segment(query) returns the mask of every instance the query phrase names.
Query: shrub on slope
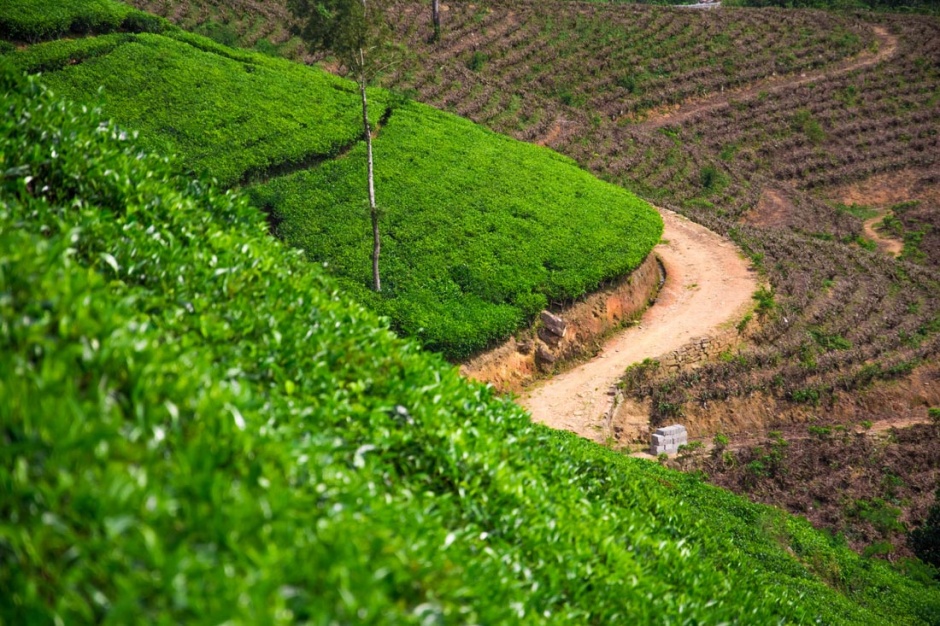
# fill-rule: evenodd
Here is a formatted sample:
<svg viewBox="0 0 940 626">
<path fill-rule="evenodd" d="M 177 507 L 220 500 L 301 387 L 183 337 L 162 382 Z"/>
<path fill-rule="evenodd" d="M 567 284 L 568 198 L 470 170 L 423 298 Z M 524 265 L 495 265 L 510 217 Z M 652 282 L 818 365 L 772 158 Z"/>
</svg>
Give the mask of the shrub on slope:
<svg viewBox="0 0 940 626">
<path fill-rule="evenodd" d="M 0 38 L 27 41 L 37 41 L 57 38 L 69 34 L 108 33 L 120 30 L 136 31 L 158 31 L 163 29 L 166 21 L 112 0 L 59 0 L 40 2 L 33 0 L 5 0 L 3 12 L 0 16 Z"/>
<path fill-rule="evenodd" d="M 383 213 L 383 293 L 371 293 L 368 259 L 372 247 L 362 200 L 364 148 L 312 170 L 280 178 L 251 191 L 256 203 L 273 212 L 279 234 L 287 243 L 302 247 L 313 260 L 326 263 L 359 300 L 391 318 L 395 328 L 453 359 L 460 359 L 508 335 L 533 318 L 548 302 L 566 302 L 594 290 L 604 281 L 628 274 L 642 263 L 663 232 L 661 219 L 647 204 L 626 191 L 603 182 L 578 169 L 572 161 L 543 148 L 517 142 L 416 103 L 398 107 L 375 142 L 377 194 Z"/>
<path fill-rule="evenodd" d="M 238 197 L 179 176 L 167 161 L 142 153 L 116 129 L 0 69 L 0 442 L 0 620 L 6 623 L 181 623 L 714 623 L 723 622 L 928 623 L 940 612 L 937 594 L 828 543 L 805 523 L 707 487 L 693 480 L 530 424 L 520 409 L 459 378 L 455 371 L 379 326 L 375 316 L 337 296 L 330 281 L 265 234 L 264 218 Z"/>
</svg>

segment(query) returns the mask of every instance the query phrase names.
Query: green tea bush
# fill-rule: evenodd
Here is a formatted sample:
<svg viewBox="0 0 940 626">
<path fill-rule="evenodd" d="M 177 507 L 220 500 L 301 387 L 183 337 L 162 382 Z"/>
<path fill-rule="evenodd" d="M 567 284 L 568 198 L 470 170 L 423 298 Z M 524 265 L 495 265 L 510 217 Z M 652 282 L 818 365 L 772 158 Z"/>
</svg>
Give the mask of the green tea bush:
<svg viewBox="0 0 940 626">
<path fill-rule="evenodd" d="M 74 99 L 89 100 L 102 86 L 101 105 L 107 114 L 140 133 L 141 141 L 148 147 L 179 154 L 193 170 L 208 172 L 226 186 L 267 170 L 334 156 L 362 135 L 358 95 L 349 83 L 318 70 L 255 53 L 227 49 L 205 38 L 176 31 L 168 36 L 148 34 L 111 36 L 71 42 L 59 41 L 34 45 L 13 57 L 24 70 L 59 69 L 44 78 L 51 88 Z M 377 95 L 376 121 L 382 110 L 381 97 Z"/>
<path fill-rule="evenodd" d="M 238 196 L 178 173 L 177 165 L 142 151 L 119 129 L 0 68 L 0 374 L 0 620 L 4 623 L 659 623 L 674 617 L 688 623 L 930 623 L 940 611 L 938 593 L 829 542 L 808 524 L 667 470 L 532 424 L 522 410 L 386 331 L 375 316 L 337 294 L 333 281 L 267 235 L 264 217 Z"/>
<path fill-rule="evenodd" d="M 28 73 L 53 72 L 60 70 L 69 65 L 84 61 L 91 58 L 108 54 L 121 45 L 133 40 L 133 35 L 127 34 L 112 34 L 95 37 L 74 39 L 63 39 L 32 46 L 18 53 L 13 57 L 17 66 Z"/>
<path fill-rule="evenodd" d="M 921 561 L 935 568 L 940 568 L 940 488 L 938 488 L 933 505 L 929 508 L 927 517 L 920 526 L 909 533 L 908 540 L 910 547 Z M 934 574 L 938 574 L 935 569 Z"/>
<path fill-rule="evenodd" d="M 102 34 L 122 30 L 133 32 L 161 32 L 167 25 L 166 21 L 112 0 L 62 0 L 48 1 L 26 0 L 5 0 L 3 9 L 0 13 L 0 38 L 32 42 L 53 39 L 66 35 Z"/>
<path fill-rule="evenodd" d="M 940 426 L 940 407 L 930 407 L 927 411 L 928 417 L 934 425 Z"/>
<path fill-rule="evenodd" d="M 548 303 L 567 302 L 593 291 L 605 281 L 627 274 L 641 264 L 662 234 L 662 220 L 651 207 L 628 192 L 598 180 L 577 168 L 571 161 L 545 149 L 504 138 L 465 121 L 415 103 L 404 103 L 396 110 L 375 142 L 377 200 L 381 209 L 383 293 L 369 291 L 371 237 L 364 203 L 364 150 L 361 145 L 344 157 L 311 170 L 280 178 L 250 191 L 257 204 L 273 211 L 279 234 L 288 244 L 303 248 L 312 260 L 326 264 L 358 299 L 391 318 L 395 328 L 453 359 L 460 359 L 503 338 L 530 320 Z"/>
</svg>

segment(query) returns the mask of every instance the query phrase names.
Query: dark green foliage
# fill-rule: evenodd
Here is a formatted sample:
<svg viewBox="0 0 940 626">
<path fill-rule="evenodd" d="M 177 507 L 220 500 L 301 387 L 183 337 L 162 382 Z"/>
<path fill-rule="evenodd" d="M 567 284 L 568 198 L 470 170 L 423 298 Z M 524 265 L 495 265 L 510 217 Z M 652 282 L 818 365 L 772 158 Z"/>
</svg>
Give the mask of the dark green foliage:
<svg viewBox="0 0 940 626">
<path fill-rule="evenodd" d="M 238 197 L 177 174 L 169 162 L 140 152 L 119 130 L 0 72 L 2 182 L 0 189 L 0 442 L 0 619 L 5 623 L 366 623 L 653 623 L 675 614 L 696 623 L 735 622 L 744 614 L 752 623 L 927 623 L 940 609 L 936 593 L 832 544 L 808 524 L 667 470 L 531 424 L 524 412 L 382 329 L 375 316 L 335 295 L 331 281 L 266 235 L 265 219 Z"/>
<path fill-rule="evenodd" d="M 794 131 L 802 132 L 812 144 L 819 144 L 827 137 L 818 120 L 814 118 L 808 110 L 802 109 L 796 112 L 793 117 L 791 126 Z"/>
<path fill-rule="evenodd" d="M 862 552 L 863 556 L 871 558 L 872 557 L 886 557 L 894 551 L 894 545 L 887 541 L 878 541 L 866 547 Z"/>
<path fill-rule="evenodd" d="M 935 499 L 935 503 L 929 510 L 927 518 L 921 526 L 910 532 L 909 541 L 911 548 L 920 560 L 940 569 L 940 489 L 938 489 Z"/>
<path fill-rule="evenodd" d="M 884 534 L 895 531 L 905 531 L 904 525 L 899 521 L 900 509 L 880 498 L 876 497 L 868 499 L 859 499 L 849 504 L 846 509 L 846 514 L 851 518 L 857 518 L 869 522 L 880 532 Z"/>
<path fill-rule="evenodd" d="M 837 334 L 829 334 L 819 328 L 810 328 L 809 333 L 820 348 L 826 351 L 833 350 L 846 350 L 852 348 L 852 344 L 842 336 Z"/>
<path fill-rule="evenodd" d="M 286 0 L 287 8 L 299 22 L 295 32 L 304 42 L 310 50 L 328 52 L 337 56 L 346 67 L 353 72 L 356 80 L 371 80 L 386 53 L 390 51 L 390 32 L 386 23 L 386 16 L 390 9 L 388 0 Z"/>
<path fill-rule="evenodd" d="M 477 51 L 471 57 L 467 64 L 468 69 L 477 72 L 481 71 L 485 67 L 488 57 L 485 53 Z"/>
<path fill-rule="evenodd" d="M 710 165 L 703 168 L 700 172 L 699 179 L 699 183 L 703 190 L 709 192 L 716 192 L 720 191 L 727 186 L 728 182 L 727 176 L 720 170 L 714 166 Z"/>
<path fill-rule="evenodd" d="M 587 294 L 605 281 L 628 273 L 638 266 L 661 237 L 662 223 L 656 212 L 633 195 L 580 171 L 572 162 L 545 149 L 517 142 L 413 102 L 397 109 L 375 141 L 377 195 L 383 223 L 383 295 L 370 294 L 368 216 L 361 192 L 364 150 L 361 144 L 344 158 L 251 189 L 256 203 L 273 211 L 282 239 L 305 250 L 313 261 L 325 263 L 360 300 L 391 319 L 395 328 L 453 359 L 462 358 L 502 338 L 533 318 L 548 302 L 566 302 Z"/>
<path fill-rule="evenodd" d="M 928 409 L 928 416 L 935 425 L 940 426 L 940 407 L 932 407 Z"/>
<path fill-rule="evenodd" d="M 768 317 L 774 312 L 777 306 L 775 298 L 775 293 L 773 287 L 760 286 L 752 297 L 756 304 L 755 311 L 761 319 Z"/>
</svg>

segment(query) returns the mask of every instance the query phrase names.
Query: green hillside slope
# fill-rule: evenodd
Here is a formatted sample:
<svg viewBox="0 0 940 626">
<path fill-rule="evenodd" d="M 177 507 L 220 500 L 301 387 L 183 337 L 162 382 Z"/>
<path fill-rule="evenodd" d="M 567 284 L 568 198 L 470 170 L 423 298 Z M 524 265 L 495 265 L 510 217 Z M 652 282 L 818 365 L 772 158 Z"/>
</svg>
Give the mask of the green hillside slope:
<svg viewBox="0 0 940 626">
<path fill-rule="evenodd" d="M 241 197 L 177 174 L 174 164 L 143 152 L 118 129 L 4 71 L 0 73 L 0 357 L 0 620 L 4 623 L 289 623 L 686 624 L 723 623 L 930 624 L 940 615 L 940 595 L 839 546 L 798 519 L 719 491 L 688 477 L 531 424 L 519 408 L 458 377 L 455 370 L 383 329 L 374 315 L 338 296 L 332 280 L 267 235 L 265 218 Z"/>
<path fill-rule="evenodd" d="M 375 89 L 371 96 L 373 123 L 383 122 L 376 143 L 378 197 L 382 214 L 384 292 L 379 296 L 368 291 L 372 233 L 365 205 L 365 156 L 361 146 L 360 104 L 353 84 L 324 72 L 259 54 L 227 48 L 155 19 L 145 33 L 133 33 L 107 22 L 94 29 L 103 35 L 41 42 L 11 54 L 17 66 L 28 72 L 43 71 L 45 82 L 56 92 L 79 101 L 99 101 L 106 116 L 137 132 L 144 147 L 179 155 L 187 166 L 218 179 L 223 186 L 263 182 L 251 196 L 270 213 L 279 233 L 289 243 L 303 248 L 310 260 L 326 265 L 342 284 L 376 312 L 389 317 L 394 328 L 453 359 L 462 359 L 503 339 L 532 320 L 545 306 L 571 301 L 636 268 L 659 240 L 663 224 L 654 209 L 628 192 L 587 175 L 571 161 L 547 150 L 506 139 L 455 117 Z M 34 2 L 38 15 L 47 9 Z"/>
<path fill-rule="evenodd" d="M 370 291 L 370 267 L 361 260 L 369 258 L 372 243 L 361 227 L 366 217 L 361 194 L 364 145 L 343 159 L 251 189 L 256 205 L 268 207 L 279 224 L 278 233 L 287 243 L 301 247 L 314 259 L 327 262 L 358 300 L 393 319 L 398 330 L 451 357 L 465 357 L 495 337 L 505 337 L 552 302 L 565 302 L 597 288 L 603 281 L 627 274 L 641 264 L 662 232 L 661 220 L 630 194 L 577 169 L 572 161 L 543 148 L 518 142 L 413 102 L 397 109 L 374 144 L 378 202 L 385 210 L 383 294 Z"/>
<path fill-rule="evenodd" d="M 331 157 L 357 141 L 362 132 L 358 93 L 351 83 L 297 64 L 218 46 L 215 42 L 173 30 L 168 35 L 115 33 L 107 36 L 53 41 L 34 45 L 14 57 L 18 65 L 28 72 L 44 71 L 48 85 L 59 93 L 83 100 L 99 100 L 105 112 L 127 127 L 138 131 L 145 146 L 182 156 L 186 164 L 196 170 L 208 172 L 226 186 L 271 168 L 290 166 Z M 373 110 L 382 112 L 380 100 Z"/>
</svg>

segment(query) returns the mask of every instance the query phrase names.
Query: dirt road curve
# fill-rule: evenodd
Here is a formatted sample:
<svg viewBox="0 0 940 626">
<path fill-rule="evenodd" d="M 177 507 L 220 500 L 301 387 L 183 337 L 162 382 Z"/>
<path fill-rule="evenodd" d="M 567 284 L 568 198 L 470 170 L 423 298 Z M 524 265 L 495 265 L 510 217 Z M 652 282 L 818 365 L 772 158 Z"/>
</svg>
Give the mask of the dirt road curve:
<svg viewBox="0 0 940 626">
<path fill-rule="evenodd" d="M 878 52 L 865 51 L 854 58 L 828 69 L 805 73 L 798 76 L 784 76 L 763 80 L 740 89 L 725 91 L 686 102 L 677 108 L 651 112 L 640 127 L 652 129 L 679 123 L 699 113 L 725 106 L 732 100 L 739 100 L 756 96 L 762 91 L 774 92 L 784 89 L 789 89 L 820 80 L 830 79 L 849 72 L 871 66 L 891 58 L 897 53 L 898 39 L 882 26 L 871 26 L 878 44 Z"/>
<path fill-rule="evenodd" d="M 660 209 L 665 225 L 663 242 L 655 249 L 666 269 L 667 278 L 656 304 L 648 309 L 638 325 L 614 336 L 595 358 L 567 372 L 547 380 L 523 394 L 519 402 L 531 412 L 534 420 L 555 428 L 569 430 L 590 439 L 601 439 L 603 416 L 613 400 L 607 393 L 629 365 L 679 349 L 692 339 L 709 336 L 726 325 L 740 319 L 751 305 L 757 282 L 748 262 L 731 242 L 675 213 Z"/>
</svg>

